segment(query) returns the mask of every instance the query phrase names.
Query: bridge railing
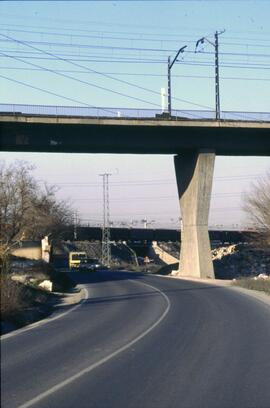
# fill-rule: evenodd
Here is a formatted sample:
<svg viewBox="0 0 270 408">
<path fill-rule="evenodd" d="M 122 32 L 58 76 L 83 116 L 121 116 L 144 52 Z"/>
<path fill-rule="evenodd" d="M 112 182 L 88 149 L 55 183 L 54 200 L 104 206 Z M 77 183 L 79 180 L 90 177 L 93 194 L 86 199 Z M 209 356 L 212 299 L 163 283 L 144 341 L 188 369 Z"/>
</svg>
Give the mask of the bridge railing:
<svg viewBox="0 0 270 408">
<path fill-rule="evenodd" d="M 90 107 L 50 105 L 39 105 L 17 104 L 0 104 L 0 114 L 9 114 L 14 115 L 18 114 L 33 115 L 66 116 L 89 117 L 127 118 L 141 119 L 144 118 L 154 119 L 159 118 L 168 118 L 167 114 L 157 109 L 141 109 L 105 107 Z M 221 120 L 237 120 L 263 122 L 270 122 L 270 112 L 245 112 L 221 111 Z M 172 117 L 175 119 L 189 119 L 198 120 L 202 119 L 211 120 L 215 120 L 215 112 L 210 110 L 172 110 Z"/>
</svg>

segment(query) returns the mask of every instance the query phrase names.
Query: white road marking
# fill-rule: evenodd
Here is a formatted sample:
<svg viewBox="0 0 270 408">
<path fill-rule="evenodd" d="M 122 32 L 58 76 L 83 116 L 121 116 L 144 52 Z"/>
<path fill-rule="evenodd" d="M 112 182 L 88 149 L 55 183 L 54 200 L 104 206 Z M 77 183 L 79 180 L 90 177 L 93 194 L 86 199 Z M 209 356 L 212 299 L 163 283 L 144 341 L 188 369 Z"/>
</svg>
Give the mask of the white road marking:
<svg viewBox="0 0 270 408">
<path fill-rule="evenodd" d="M 85 293 L 84 299 L 81 300 L 80 303 L 71 308 L 65 312 L 61 313 L 56 316 L 51 318 L 49 317 L 36 322 L 29 325 L 21 329 L 16 330 L 10 333 L 4 334 L 6 335 L 1 336 L 0 341 L 5 340 L 11 337 L 13 337 L 25 332 L 33 329 L 42 325 L 46 324 L 63 317 L 68 314 L 75 310 L 79 307 L 87 300 L 88 300 L 89 296 L 88 290 L 84 287 L 83 289 Z"/>
<path fill-rule="evenodd" d="M 149 328 L 134 339 L 125 345 L 121 347 L 112 353 L 93 364 L 80 371 L 74 375 L 59 383 L 32 399 L 19 406 L 18 408 L 26 408 L 30 407 L 39 402 L 43 399 L 54 393 L 64 387 L 73 382 L 79 378 L 95 369 L 129 348 L 140 340 L 148 334 L 158 326 L 166 316 L 170 310 L 171 304 L 169 299 L 166 294 L 157 288 L 151 285 L 142 282 L 138 282 L 141 284 L 149 287 L 160 293 L 161 296 L 166 300 L 167 306 L 165 310 L 158 320 L 153 324 Z"/>
</svg>

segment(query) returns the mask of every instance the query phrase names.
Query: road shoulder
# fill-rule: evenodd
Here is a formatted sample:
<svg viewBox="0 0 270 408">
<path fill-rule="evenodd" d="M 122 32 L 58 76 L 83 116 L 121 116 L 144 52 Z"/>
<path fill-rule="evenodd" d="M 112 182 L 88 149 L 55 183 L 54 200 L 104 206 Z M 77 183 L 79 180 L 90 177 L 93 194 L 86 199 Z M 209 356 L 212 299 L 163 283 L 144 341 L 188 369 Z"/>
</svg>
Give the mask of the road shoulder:
<svg viewBox="0 0 270 408">
<path fill-rule="evenodd" d="M 57 297 L 51 300 L 51 311 L 50 315 L 46 315 L 38 313 L 34 313 L 31 321 L 27 324 L 22 327 L 18 327 L 7 325 L 7 329 L 8 330 L 4 331 L 5 327 L 1 327 L 2 331 L 1 340 L 14 336 L 25 331 L 50 322 L 64 316 L 69 313 L 76 308 L 88 298 L 88 292 L 86 288 L 82 285 L 78 285 L 74 290 L 69 293 L 56 293 Z"/>
<path fill-rule="evenodd" d="M 233 280 L 210 279 L 203 279 L 191 277 L 168 276 L 164 275 L 159 275 L 155 274 L 155 276 L 159 276 L 163 278 L 171 279 L 175 279 L 188 281 L 197 282 L 202 284 L 213 285 L 221 287 L 225 287 L 237 292 L 244 294 L 253 298 L 269 306 L 270 306 L 270 296 L 264 292 L 256 290 L 243 288 L 239 286 L 234 286 L 233 284 Z"/>
</svg>

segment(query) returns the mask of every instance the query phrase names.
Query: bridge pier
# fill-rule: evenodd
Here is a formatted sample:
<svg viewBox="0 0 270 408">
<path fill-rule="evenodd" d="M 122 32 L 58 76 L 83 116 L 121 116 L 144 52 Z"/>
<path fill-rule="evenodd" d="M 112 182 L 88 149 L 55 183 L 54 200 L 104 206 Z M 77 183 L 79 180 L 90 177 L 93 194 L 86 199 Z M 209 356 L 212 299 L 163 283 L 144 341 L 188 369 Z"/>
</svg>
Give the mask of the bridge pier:
<svg viewBox="0 0 270 408">
<path fill-rule="evenodd" d="M 215 153 L 207 151 L 193 151 L 174 156 L 174 161 L 181 212 L 182 222 L 181 240 L 180 263 L 178 274 L 180 276 L 187 276 L 201 278 L 214 278 L 214 271 L 213 267 L 208 229 L 208 221 L 215 157 Z"/>
</svg>

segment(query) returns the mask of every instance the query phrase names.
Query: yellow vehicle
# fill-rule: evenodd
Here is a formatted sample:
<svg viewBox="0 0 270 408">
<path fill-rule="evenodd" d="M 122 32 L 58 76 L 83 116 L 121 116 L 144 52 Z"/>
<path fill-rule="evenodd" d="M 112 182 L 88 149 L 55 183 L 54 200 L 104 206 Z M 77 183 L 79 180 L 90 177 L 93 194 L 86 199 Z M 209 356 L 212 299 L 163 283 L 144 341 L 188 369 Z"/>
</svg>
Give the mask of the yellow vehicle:
<svg viewBox="0 0 270 408">
<path fill-rule="evenodd" d="M 87 256 L 86 252 L 70 252 L 69 255 L 69 268 L 71 269 L 76 268 L 80 268 L 81 263 L 86 261 L 87 260 Z"/>
</svg>

